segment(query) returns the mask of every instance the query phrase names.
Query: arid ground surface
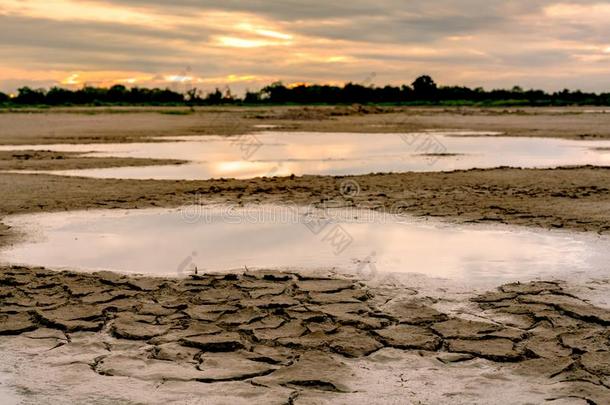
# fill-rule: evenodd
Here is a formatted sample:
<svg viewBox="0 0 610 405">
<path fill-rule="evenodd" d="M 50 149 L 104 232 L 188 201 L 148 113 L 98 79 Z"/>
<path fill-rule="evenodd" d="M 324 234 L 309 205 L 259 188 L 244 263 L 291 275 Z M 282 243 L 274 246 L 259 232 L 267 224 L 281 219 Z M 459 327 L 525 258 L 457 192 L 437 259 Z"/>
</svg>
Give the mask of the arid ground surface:
<svg viewBox="0 0 610 405">
<path fill-rule="evenodd" d="M 146 278 L 130 278 L 106 272 L 91 275 L 14 267 L 1 269 L 0 335 L 18 335 L 0 338 L 0 351 L 26 353 L 30 367 L 53 368 L 55 376 L 34 382 L 26 371 L 18 385 L 30 393 L 30 401 L 51 403 L 62 398 L 79 401 L 95 396 L 98 403 L 129 402 L 165 402 L 175 389 L 173 400 L 200 398 L 196 403 L 313 403 L 320 401 L 363 403 L 376 390 L 375 403 L 442 402 L 455 398 L 459 402 L 500 403 L 508 397 L 514 403 L 535 403 L 553 399 L 567 404 L 585 400 L 600 404 L 608 402 L 610 312 L 576 298 L 558 282 L 543 282 L 504 285 L 497 290 L 471 298 L 470 318 L 449 315 L 434 308 L 436 301 L 407 288 L 369 290 L 359 282 L 334 278 L 321 278 L 276 272 L 197 276 L 182 281 Z M 370 375 L 364 378 L 354 370 L 356 362 L 368 356 Z M 135 381 L 124 393 L 104 388 L 104 384 L 125 384 Z M 78 383 L 84 392 L 66 393 L 59 389 L 71 387 Z M 154 396 L 133 386 L 154 387 Z M 113 377 L 113 382 L 98 382 Z"/>
<path fill-rule="evenodd" d="M 501 132 L 511 136 L 555 137 L 577 139 L 610 139 L 610 114 L 603 108 L 593 107 L 587 108 L 422 108 L 351 106 L 347 107 L 254 107 L 198 108 L 193 111 L 183 108 L 140 108 L 136 107 L 96 108 L 57 108 L 46 110 L 11 110 L 0 111 L 0 144 L 119 142 L 131 142 L 152 136 L 174 136 L 200 134 L 237 134 L 266 129 L 252 127 L 256 125 L 277 125 L 278 129 L 291 131 L 342 132 L 402 132 L 429 129 L 450 129 Z"/>
<path fill-rule="evenodd" d="M 578 287 L 555 280 L 500 286 L 490 293 L 470 292 L 448 296 L 430 294 L 407 284 L 371 286 L 361 281 L 300 274 L 252 273 L 218 276 L 202 275 L 184 280 L 143 278 L 135 279 L 108 273 L 88 275 L 6 265 L 0 271 L 0 336 L 0 350 L 7 360 L 0 371 L 15 376 L 21 395 L 37 403 L 64 401 L 110 403 L 160 403 L 172 401 L 199 403 L 297 403 L 334 402 L 436 403 L 447 401 L 458 403 L 543 403 L 608 403 L 610 399 L 610 305 L 587 302 L 591 295 L 603 296 L 609 292 L 610 276 Z M 503 168 L 436 173 L 376 174 L 350 177 L 361 191 L 348 197 L 338 190 L 344 178 L 321 176 L 198 181 L 105 180 L 35 174 L 0 173 L 0 215 L 97 208 L 140 208 L 204 203 L 291 203 L 338 207 L 355 206 L 459 222 L 500 223 L 606 234 L 610 232 L 610 168 L 577 167 L 544 170 Z M 0 113 L 0 144 L 116 142 L 141 141 L 150 136 L 204 134 L 238 134 L 255 130 L 255 125 L 277 125 L 287 131 L 394 132 L 429 129 L 464 129 L 502 132 L 512 136 L 549 136 L 579 139 L 610 139 L 610 114 L 560 109 L 403 109 L 363 107 L 253 108 L 189 110 L 92 110 Z M 58 169 L 103 167 L 160 163 L 144 159 L 86 158 L 76 154 L 51 152 L 1 152 L 0 169 Z M 21 235 L 0 224 L 0 246 L 16 242 Z M 55 372 L 35 374 L 33 368 Z"/>
</svg>

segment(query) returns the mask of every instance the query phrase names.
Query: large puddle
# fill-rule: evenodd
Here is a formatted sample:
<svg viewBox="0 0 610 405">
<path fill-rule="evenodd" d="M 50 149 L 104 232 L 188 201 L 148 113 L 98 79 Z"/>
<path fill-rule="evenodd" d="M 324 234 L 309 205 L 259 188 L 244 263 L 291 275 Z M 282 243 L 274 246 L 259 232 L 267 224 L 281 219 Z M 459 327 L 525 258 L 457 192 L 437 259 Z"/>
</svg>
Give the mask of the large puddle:
<svg viewBox="0 0 610 405">
<path fill-rule="evenodd" d="M 193 271 L 218 271 L 240 269 L 332 269 L 367 279 L 390 273 L 411 273 L 460 281 L 472 286 L 496 285 L 503 282 L 517 280 L 523 281 L 539 278 L 587 279 L 610 276 L 610 238 L 587 234 L 532 230 L 520 227 L 471 225 L 463 226 L 390 215 L 363 210 L 355 211 L 335 209 L 319 210 L 280 206 L 263 206 L 240 208 L 224 206 L 200 206 L 181 209 L 117 210 L 41 214 L 6 217 L 3 222 L 27 230 L 31 240 L 3 249 L 0 259 L 7 262 L 84 270 L 109 270 L 159 275 L 184 276 Z"/>
<path fill-rule="evenodd" d="M 161 179 L 249 178 L 263 176 L 310 175 L 354 175 L 375 172 L 438 171 L 505 166 L 532 168 L 541 168 L 571 165 L 610 165 L 610 141 L 581 141 L 547 138 L 525 138 L 490 136 L 498 134 L 481 132 L 429 132 L 402 134 L 364 133 L 302 133 L 262 132 L 254 134 L 237 136 L 215 136 L 163 137 L 163 141 L 151 143 L 1 146 L 0 150 L 47 150 L 86 153 L 90 156 L 177 159 L 188 161 L 185 165 L 175 165 L 51 171 L 55 174 L 104 178 Z"/>
</svg>

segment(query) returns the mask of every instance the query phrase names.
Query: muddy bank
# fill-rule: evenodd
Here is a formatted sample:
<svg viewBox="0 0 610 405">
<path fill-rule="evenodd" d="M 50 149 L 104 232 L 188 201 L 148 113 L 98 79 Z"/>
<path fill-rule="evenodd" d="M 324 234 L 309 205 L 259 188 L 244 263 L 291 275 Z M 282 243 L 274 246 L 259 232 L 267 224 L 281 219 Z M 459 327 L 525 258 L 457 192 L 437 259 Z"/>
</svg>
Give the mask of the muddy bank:
<svg viewBox="0 0 610 405">
<path fill-rule="evenodd" d="M 44 367 L 53 366 L 57 376 L 79 369 L 83 380 L 128 378 L 160 387 L 162 398 L 165 384 L 190 383 L 190 393 L 225 390 L 228 383 L 235 384 L 233 395 L 240 400 L 253 397 L 279 403 L 308 403 L 311 399 L 339 401 L 370 397 L 366 387 L 354 386 L 355 362 L 368 365 L 370 373 L 381 372 L 384 356 L 415 356 L 435 366 L 438 376 L 449 375 L 460 378 L 461 372 L 485 365 L 477 374 L 485 383 L 475 390 L 481 398 L 489 397 L 513 375 L 544 383 L 534 389 L 537 400 L 582 399 L 594 404 L 610 401 L 609 335 L 610 313 L 572 295 L 560 282 L 538 282 L 506 285 L 470 300 L 480 313 L 476 321 L 447 314 L 435 308 L 439 300 L 423 296 L 414 289 L 372 289 L 357 281 L 275 272 L 260 272 L 220 275 L 198 275 L 182 280 L 144 277 L 131 278 L 111 273 L 87 274 L 49 271 L 41 268 L 10 267 L 0 269 L 0 335 L 14 336 L 0 339 L 0 347 L 29 355 Z M 27 369 L 21 386 L 29 399 L 82 400 L 93 387 L 61 393 L 45 392 L 45 385 L 27 387 Z M 401 398 L 419 399 L 444 394 L 464 402 L 470 394 L 449 393 L 450 383 L 438 393 L 414 392 L 390 384 L 380 402 Z M 491 367 L 506 376 L 503 380 L 484 379 Z M 107 392 L 110 398 L 127 400 L 128 390 L 121 399 L 121 393 Z"/>
<path fill-rule="evenodd" d="M 425 108 L 345 106 L 341 107 L 221 107 L 198 108 L 194 111 L 182 108 L 63 108 L 0 113 L 0 144 L 131 142 L 146 141 L 148 137 L 212 134 L 216 135 L 244 133 L 265 130 L 262 126 L 274 125 L 274 130 L 292 131 L 388 133 L 414 131 L 429 129 L 453 129 L 502 132 L 510 136 L 555 137 L 577 139 L 610 139 L 610 114 L 584 112 L 588 109 L 578 108 L 491 108 L 487 109 L 469 108 Z"/>
<path fill-rule="evenodd" d="M 159 165 L 171 165 L 184 163 L 183 161 L 168 159 L 115 158 L 107 157 L 84 157 L 82 153 L 68 152 L 38 151 L 32 151 L 25 150 L 21 151 L 0 151 L 0 170 L 71 170 L 110 167 L 142 166 Z"/>
</svg>

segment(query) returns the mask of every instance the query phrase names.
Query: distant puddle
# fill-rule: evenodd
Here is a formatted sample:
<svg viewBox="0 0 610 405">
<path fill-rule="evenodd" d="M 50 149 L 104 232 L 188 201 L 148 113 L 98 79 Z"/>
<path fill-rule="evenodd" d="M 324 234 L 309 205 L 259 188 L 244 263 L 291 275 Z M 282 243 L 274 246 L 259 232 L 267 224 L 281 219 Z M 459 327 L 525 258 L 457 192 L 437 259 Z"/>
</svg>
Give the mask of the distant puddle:
<svg viewBox="0 0 610 405">
<path fill-rule="evenodd" d="M 21 149 L 87 152 L 89 156 L 170 159 L 179 159 L 189 161 L 184 165 L 156 166 L 50 171 L 55 174 L 104 178 L 157 179 L 177 179 L 244 178 L 294 175 L 355 175 L 375 172 L 438 171 L 505 166 L 536 168 L 569 165 L 610 165 L 610 148 L 610 141 L 579 141 L 545 138 L 524 138 L 489 136 L 479 135 L 498 135 L 491 132 L 429 132 L 402 134 L 348 133 L 299 133 L 263 132 L 255 134 L 238 136 L 163 137 L 164 141 L 156 143 L 1 146 L 0 150 Z"/>
<path fill-rule="evenodd" d="M 368 279 L 389 273 L 413 273 L 456 280 L 475 286 L 500 283 L 505 281 L 555 277 L 567 279 L 609 277 L 610 238 L 563 232 L 535 231 L 519 227 L 469 225 L 460 226 L 364 211 L 335 210 L 318 211 L 275 206 L 260 206 L 249 208 L 208 206 L 204 208 L 129 210 L 94 211 L 28 215 L 8 217 L 2 221 L 29 231 L 34 239 L 8 248 L 0 254 L 1 260 L 13 263 L 85 270 L 109 270 L 159 275 L 182 276 L 189 274 L 196 267 L 201 271 L 218 271 L 249 268 L 280 269 L 334 269 Z"/>
</svg>

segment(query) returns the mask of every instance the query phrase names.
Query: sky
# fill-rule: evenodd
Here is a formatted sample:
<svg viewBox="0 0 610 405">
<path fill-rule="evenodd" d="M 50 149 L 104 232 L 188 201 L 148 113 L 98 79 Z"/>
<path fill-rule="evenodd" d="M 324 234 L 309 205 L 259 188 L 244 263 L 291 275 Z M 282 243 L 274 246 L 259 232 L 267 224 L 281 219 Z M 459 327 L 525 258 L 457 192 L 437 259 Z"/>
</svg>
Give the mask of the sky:
<svg viewBox="0 0 610 405">
<path fill-rule="evenodd" d="M 610 91 L 610 1 L 490 0 L 352 0 L 343 2 L 281 0 L 0 0 L 0 91 L 11 92 L 24 85 L 47 88 L 55 85 L 72 88 L 88 85 L 108 86 L 119 83 L 129 86 L 166 87 L 182 92 L 194 86 L 205 92 L 229 86 L 235 93 L 257 89 L 272 82 L 342 84 L 348 82 L 375 85 L 411 83 L 418 75 L 429 74 L 440 84 L 490 88 L 509 88 L 515 85 L 548 90 L 579 89 L 590 91 Z"/>
</svg>

